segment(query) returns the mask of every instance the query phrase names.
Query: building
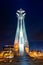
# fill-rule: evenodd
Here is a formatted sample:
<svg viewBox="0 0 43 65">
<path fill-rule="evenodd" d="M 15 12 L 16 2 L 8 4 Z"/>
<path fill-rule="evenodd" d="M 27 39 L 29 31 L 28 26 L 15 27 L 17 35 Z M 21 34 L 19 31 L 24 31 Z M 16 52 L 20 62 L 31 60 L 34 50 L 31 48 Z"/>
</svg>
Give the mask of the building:
<svg viewBox="0 0 43 65">
<path fill-rule="evenodd" d="M 4 45 L 3 50 L 6 51 L 10 51 L 10 50 L 14 51 L 14 45 Z"/>
</svg>

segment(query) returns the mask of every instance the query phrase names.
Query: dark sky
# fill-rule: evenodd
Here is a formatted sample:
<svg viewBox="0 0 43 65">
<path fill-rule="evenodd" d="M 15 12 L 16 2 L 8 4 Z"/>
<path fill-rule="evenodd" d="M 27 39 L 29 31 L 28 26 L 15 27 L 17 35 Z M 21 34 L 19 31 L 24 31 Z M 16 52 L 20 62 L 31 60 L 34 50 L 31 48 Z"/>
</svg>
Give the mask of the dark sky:
<svg viewBox="0 0 43 65">
<path fill-rule="evenodd" d="M 16 30 L 17 24 L 17 20 L 16 13 L 17 9 L 20 9 L 21 8 L 25 10 L 26 12 L 25 23 L 27 34 L 28 40 L 30 45 L 30 49 L 39 49 L 43 50 L 43 0 L 1 0 L 0 5 L 0 47 L 6 44 L 13 44 L 15 37 Z"/>
</svg>

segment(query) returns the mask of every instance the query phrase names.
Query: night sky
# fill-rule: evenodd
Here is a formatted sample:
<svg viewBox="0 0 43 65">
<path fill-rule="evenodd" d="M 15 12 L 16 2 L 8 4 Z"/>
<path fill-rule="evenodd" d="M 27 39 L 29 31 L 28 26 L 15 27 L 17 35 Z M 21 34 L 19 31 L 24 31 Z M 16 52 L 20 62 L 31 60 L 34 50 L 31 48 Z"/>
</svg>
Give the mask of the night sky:
<svg viewBox="0 0 43 65">
<path fill-rule="evenodd" d="M 16 32 L 17 24 L 17 20 L 16 11 L 21 8 L 25 10 L 26 12 L 25 23 L 27 35 L 30 47 L 30 50 L 34 49 L 38 50 L 42 50 L 43 52 L 43 0 L 1 0 L 0 3 L 0 50 L 2 46 L 3 48 L 3 45 L 10 44 L 15 44 L 13 43 L 14 41 Z"/>
</svg>

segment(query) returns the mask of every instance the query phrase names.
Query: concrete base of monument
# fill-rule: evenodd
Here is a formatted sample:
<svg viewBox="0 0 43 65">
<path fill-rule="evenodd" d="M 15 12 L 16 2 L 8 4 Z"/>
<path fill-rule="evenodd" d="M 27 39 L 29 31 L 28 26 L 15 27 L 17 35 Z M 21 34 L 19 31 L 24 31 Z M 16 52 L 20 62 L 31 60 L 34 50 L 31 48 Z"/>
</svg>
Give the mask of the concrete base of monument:
<svg viewBox="0 0 43 65">
<path fill-rule="evenodd" d="M 18 46 L 20 45 L 17 43 L 15 43 L 14 46 L 14 54 L 18 56 L 22 56 L 26 53 L 27 55 L 29 53 L 29 49 L 28 46 L 25 46 L 25 47 L 22 45 Z"/>
<path fill-rule="evenodd" d="M 29 53 L 23 52 L 19 53 L 21 52 L 14 52 L 14 56 L 25 56 L 25 55 L 29 56 Z"/>
</svg>

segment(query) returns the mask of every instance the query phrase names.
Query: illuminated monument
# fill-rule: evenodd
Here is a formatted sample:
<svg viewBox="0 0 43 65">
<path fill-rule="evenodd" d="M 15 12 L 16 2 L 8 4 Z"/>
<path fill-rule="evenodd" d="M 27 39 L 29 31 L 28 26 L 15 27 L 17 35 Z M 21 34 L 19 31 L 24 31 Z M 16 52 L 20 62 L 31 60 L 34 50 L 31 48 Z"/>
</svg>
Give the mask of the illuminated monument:
<svg viewBox="0 0 43 65">
<path fill-rule="evenodd" d="M 26 33 L 25 26 L 25 21 L 24 23 L 25 16 L 26 14 L 24 10 L 20 9 L 21 10 L 17 10 L 17 14 L 16 12 L 18 20 L 16 33 L 14 43 L 14 50 L 19 53 L 21 54 L 19 55 L 23 55 L 25 51 L 27 54 L 29 51 L 29 46 Z"/>
</svg>

